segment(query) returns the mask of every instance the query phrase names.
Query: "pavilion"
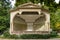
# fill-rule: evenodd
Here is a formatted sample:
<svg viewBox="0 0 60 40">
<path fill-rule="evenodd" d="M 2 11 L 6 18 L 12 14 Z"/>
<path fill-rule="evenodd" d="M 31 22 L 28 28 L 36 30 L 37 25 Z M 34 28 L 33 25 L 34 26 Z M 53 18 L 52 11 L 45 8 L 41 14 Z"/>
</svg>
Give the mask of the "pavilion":
<svg viewBox="0 0 60 40">
<path fill-rule="evenodd" d="M 10 34 L 41 34 L 44 33 L 42 34 L 46 33 L 50 33 L 50 15 L 48 10 L 43 8 L 42 9 L 42 5 L 34 4 L 30 2 L 31 3 L 27 3 L 20 5 L 16 8 L 11 10 L 10 13 Z"/>
</svg>

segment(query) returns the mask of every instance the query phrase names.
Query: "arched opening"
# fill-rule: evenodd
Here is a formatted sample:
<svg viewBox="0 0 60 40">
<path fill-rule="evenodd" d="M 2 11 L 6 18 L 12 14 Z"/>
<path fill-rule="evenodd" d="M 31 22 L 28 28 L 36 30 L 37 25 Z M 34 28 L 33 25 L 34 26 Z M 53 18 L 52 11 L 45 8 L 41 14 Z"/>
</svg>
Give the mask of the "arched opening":
<svg viewBox="0 0 60 40">
<path fill-rule="evenodd" d="M 44 13 L 39 14 L 41 15 L 37 15 L 33 14 L 35 15 L 30 14 L 26 15 L 28 14 L 25 14 L 25 12 L 20 13 L 22 14 L 17 13 L 14 18 L 13 21 L 13 29 L 15 32 L 19 32 L 23 33 L 25 31 L 26 32 L 27 30 L 27 32 L 31 31 L 32 32 L 41 31 L 40 29 L 44 24 L 45 26 L 46 16 Z M 38 12 L 37 11 L 37 13 L 38 13 Z"/>
<path fill-rule="evenodd" d="M 27 25 L 25 21 L 25 20 L 18 16 L 16 16 L 20 14 L 18 13 L 17 13 L 14 18 L 13 21 L 13 30 L 17 32 L 20 31 L 25 31 L 27 29 Z"/>
<path fill-rule="evenodd" d="M 41 31 L 40 28 L 45 25 L 46 17 L 47 16 L 43 13 L 41 13 L 42 16 L 35 20 L 34 25 L 33 29 L 34 27 L 34 31 Z"/>
</svg>

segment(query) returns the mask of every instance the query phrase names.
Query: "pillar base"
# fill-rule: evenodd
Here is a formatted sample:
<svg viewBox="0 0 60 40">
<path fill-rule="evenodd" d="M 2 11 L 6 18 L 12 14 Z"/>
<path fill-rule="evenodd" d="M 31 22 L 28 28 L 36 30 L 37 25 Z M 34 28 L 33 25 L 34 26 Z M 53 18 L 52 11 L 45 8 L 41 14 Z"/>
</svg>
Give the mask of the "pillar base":
<svg viewBox="0 0 60 40">
<path fill-rule="evenodd" d="M 33 31 L 33 23 L 27 23 L 27 31 Z"/>
</svg>

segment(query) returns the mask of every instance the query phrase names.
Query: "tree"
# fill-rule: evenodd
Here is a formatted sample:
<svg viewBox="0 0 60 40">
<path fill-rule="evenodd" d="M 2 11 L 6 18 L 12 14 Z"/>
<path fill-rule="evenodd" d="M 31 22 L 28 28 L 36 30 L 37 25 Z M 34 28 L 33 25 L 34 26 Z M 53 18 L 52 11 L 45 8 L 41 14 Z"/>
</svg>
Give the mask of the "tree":
<svg viewBox="0 0 60 40">
<path fill-rule="evenodd" d="M 60 32 L 60 9 L 58 9 L 55 14 L 55 22 L 56 20 L 55 26 L 58 32 L 59 30 Z"/>
<path fill-rule="evenodd" d="M 0 34 L 4 32 L 8 27 L 9 29 L 10 24 L 9 26 L 9 18 L 10 20 L 9 15 L 10 4 L 9 0 L 0 0 Z"/>
</svg>

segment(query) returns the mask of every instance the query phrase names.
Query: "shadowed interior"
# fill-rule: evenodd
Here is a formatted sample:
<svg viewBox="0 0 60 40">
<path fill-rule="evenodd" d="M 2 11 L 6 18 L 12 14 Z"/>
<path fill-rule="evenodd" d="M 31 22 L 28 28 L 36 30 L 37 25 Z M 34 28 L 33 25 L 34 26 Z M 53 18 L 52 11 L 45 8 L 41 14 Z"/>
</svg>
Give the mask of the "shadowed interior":
<svg viewBox="0 0 60 40">
<path fill-rule="evenodd" d="M 17 13 L 14 18 L 13 25 L 14 25 L 13 30 L 16 31 L 26 31 L 27 29 L 27 24 L 24 19 L 16 15 L 20 15 L 20 14 Z M 41 16 L 35 20 L 35 22 L 33 24 L 33 31 L 37 31 L 35 30 L 41 31 L 37 29 L 41 28 L 44 24 L 45 26 L 45 23 L 46 19 L 44 14 L 41 14 L 44 16 Z M 23 12 L 21 15 L 37 15 L 39 13 L 37 12 Z M 29 17 L 28 16 L 28 18 L 29 18 Z M 35 17 L 34 16 L 34 18 L 35 18 Z"/>
</svg>

